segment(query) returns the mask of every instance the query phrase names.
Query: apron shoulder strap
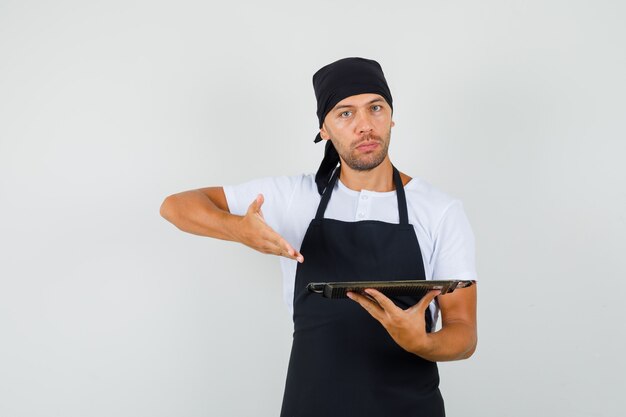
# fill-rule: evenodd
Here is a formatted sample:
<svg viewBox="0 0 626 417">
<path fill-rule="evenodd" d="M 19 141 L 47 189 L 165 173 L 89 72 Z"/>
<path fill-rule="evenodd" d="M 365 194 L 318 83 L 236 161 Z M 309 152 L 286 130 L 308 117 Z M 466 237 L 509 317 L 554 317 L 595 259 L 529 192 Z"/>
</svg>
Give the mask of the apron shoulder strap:
<svg viewBox="0 0 626 417">
<path fill-rule="evenodd" d="M 315 219 L 320 220 L 323 218 L 325 212 L 329 202 L 331 195 L 332 191 L 339 176 L 341 168 L 339 165 L 335 170 L 324 191 L 322 195 L 321 200 L 316 213 Z"/>
<path fill-rule="evenodd" d="M 408 224 L 408 214 L 406 198 L 404 187 L 398 170 L 393 166 L 393 177 L 396 189 L 398 204 L 399 216 L 400 224 Z"/>
</svg>

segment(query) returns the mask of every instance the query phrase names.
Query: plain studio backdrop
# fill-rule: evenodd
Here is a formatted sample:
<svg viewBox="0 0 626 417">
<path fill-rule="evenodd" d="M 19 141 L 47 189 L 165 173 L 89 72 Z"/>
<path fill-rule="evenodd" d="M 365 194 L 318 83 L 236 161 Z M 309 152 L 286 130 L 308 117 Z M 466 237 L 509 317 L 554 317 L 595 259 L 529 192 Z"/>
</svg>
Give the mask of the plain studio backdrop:
<svg viewBox="0 0 626 417">
<path fill-rule="evenodd" d="M 324 148 L 312 143 L 318 127 L 311 78 L 319 67 L 348 55 L 378 59 L 389 81 L 395 108 L 390 155 L 396 166 L 462 200 L 476 237 L 479 286 L 479 347 L 471 360 L 440 364 L 441 386 L 449 416 L 621 416 L 626 382 L 624 318 L 626 206 L 626 28 L 626 8 L 621 1 L 418 1 L 410 2 L 182 1 L 0 1 L 0 415 L 8 417 L 278 416 L 292 339 L 292 321 L 282 297 L 278 257 L 261 255 L 241 245 L 183 233 L 160 217 L 159 206 L 167 195 L 194 188 L 237 183 L 263 176 L 315 172 Z"/>
</svg>

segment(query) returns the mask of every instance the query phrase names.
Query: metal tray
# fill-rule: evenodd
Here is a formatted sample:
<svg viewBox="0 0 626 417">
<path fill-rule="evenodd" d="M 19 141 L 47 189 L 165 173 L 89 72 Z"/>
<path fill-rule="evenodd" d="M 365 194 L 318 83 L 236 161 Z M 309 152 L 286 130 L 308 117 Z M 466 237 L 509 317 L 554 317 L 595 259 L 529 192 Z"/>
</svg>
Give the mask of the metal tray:
<svg viewBox="0 0 626 417">
<path fill-rule="evenodd" d="M 347 298 L 347 292 L 354 292 L 364 294 L 364 290 L 368 288 L 373 288 L 388 296 L 412 296 L 420 298 L 432 290 L 441 290 L 441 295 L 453 292 L 457 288 L 464 288 L 473 285 L 477 281 L 471 280 L 405 280 L 401 281 L 366 281 L 344 282 L 309 283 L 306 288 L 311 292 L 323 295 L 324 297 L 334 299 Z"/>
</svg>

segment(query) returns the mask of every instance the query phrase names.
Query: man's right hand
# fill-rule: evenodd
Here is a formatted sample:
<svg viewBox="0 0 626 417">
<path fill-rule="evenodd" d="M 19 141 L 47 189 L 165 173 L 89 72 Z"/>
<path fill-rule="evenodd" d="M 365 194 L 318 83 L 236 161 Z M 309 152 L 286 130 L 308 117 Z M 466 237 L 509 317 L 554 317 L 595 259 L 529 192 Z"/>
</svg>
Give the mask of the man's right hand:
<svg viewBox="0 0 626 417">
<path fill-rule="evenodd" d="M 241 219 L 239 230 L 239 241 L 244 244 L 260 252 L 267 254 L 272 254 L 285 257 L 296 260 L 301 263 L 304 261 L 303 256 L 297 251 L 280 235 L 276 232 L 266 223 L 261 210 L 264 200 L 263 194 L 259 194 L 255 200 L 250 205 L 246 213 Z"/>
<path fill-rule="evenodd" d="M 208 187 L 187 191 L 167 197 L 161 205 L 160 214 L 181 230 L 198 235 L 239 242 L 263 253 L 279 255 L 302 262 L 304 261 L 303 256 L 292 247 L 284 238 L 277 233 L 265 222 L 261 209 L 263 202 L 263 197 L 260 193 L 249 207 L 245 216 L 234 215 L 230 213 L 224 192 L 223 187 Z"/>
</svg>

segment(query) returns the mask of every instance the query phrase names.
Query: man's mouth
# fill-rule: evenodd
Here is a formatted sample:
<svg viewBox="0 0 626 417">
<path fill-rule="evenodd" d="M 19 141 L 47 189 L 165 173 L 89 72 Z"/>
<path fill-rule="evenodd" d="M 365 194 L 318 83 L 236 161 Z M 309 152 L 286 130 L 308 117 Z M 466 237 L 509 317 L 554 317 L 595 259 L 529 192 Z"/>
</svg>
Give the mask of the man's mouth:
<svg viewBox="0 0 626 417">
<path fill-rule="evenodd" d="M 358 146 L 355 148 L 361 151 L 370 151 L 376 149 L 378 146 L 378 142 L 374 141 L 368 141 Z"/>
<path fill-rule="evenodd" d="M 380 145 L 379 140 L 375 139 L 366 139 L 357 145 L 355 148 L 356 149 L 360 151 L 370 151 L 375 149 Z"/>
</svg>

